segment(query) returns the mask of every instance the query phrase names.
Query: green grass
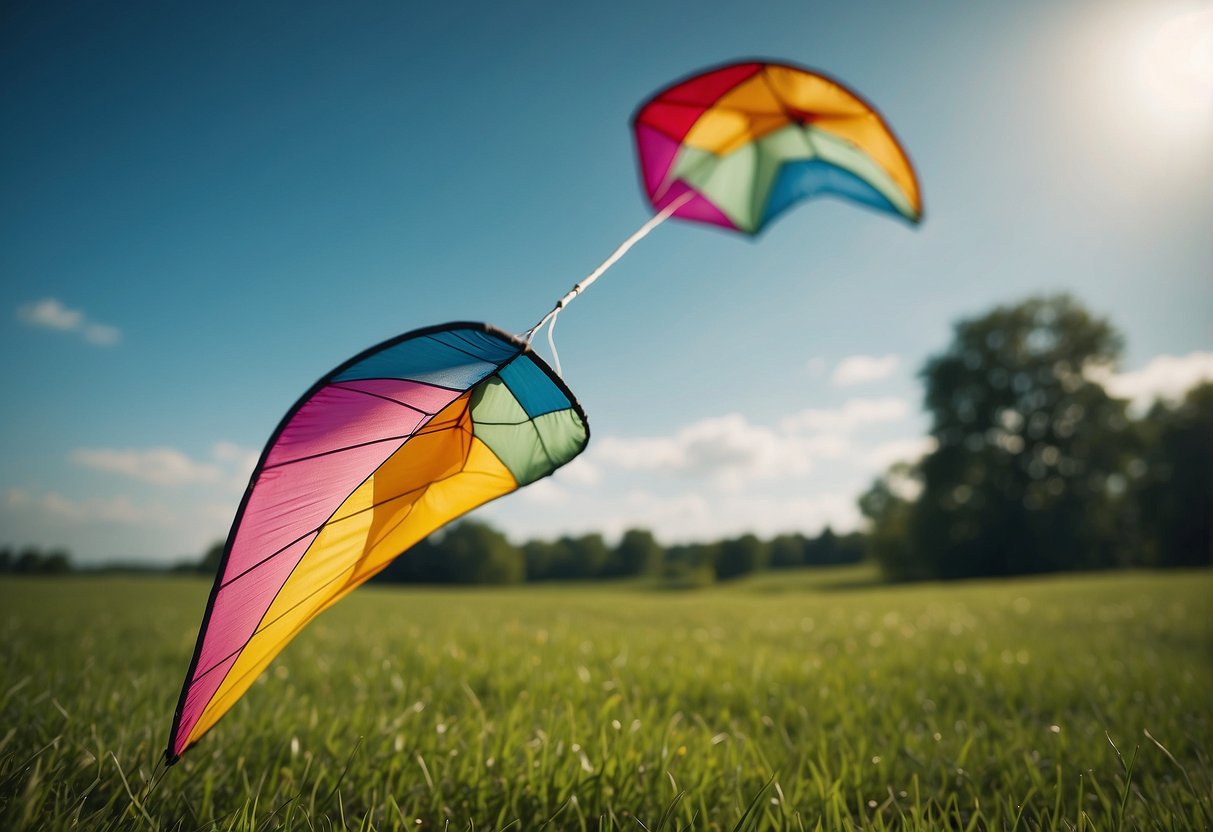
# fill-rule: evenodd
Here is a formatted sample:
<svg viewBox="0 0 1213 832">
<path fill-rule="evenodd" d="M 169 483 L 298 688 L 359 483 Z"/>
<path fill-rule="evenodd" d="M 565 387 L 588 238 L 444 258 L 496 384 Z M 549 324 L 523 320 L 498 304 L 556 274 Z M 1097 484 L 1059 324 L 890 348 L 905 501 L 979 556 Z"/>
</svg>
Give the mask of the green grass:
<svg viewBox="0 0 1213 832">
<path fill-rule="evenodd" d="M 1213 748 L 1213 572 L 1115 574 L 940 586 L 881 587 L 863 569 L 766 574 L 736 585 L 687 594 L 624 586 L 450 591 L 374 588 L 360 590 L 306 630 L 232 711 L 145 795 L 163 746 L 208 587 L 188 578 L 23 580 L 0 581 L 0 829 L 541 829 L 845 829 L 1213 829 L 1210 753 Z"/>
</svg>

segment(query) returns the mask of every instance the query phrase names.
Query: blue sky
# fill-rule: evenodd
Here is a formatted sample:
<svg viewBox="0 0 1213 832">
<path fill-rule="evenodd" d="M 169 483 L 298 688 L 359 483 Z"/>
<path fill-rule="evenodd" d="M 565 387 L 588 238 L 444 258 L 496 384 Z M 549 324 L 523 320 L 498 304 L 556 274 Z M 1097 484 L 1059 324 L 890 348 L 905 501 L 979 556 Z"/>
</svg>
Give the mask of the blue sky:
<svg viewBox="0 0 1213 832">
<path fill-rule="evenodd" d="M 406 330 L 449 320 L 485 320 L 521 332 L 649 216 L 638 187 L 627 119 L 646 95 L 697 68 L 743 57 L 773 57 L 821 69 L 853 86 L 881 109 L 914 160 L 925 193 L 926 221 L 917 229 L 847 204 L 821 200 L 787 213 L 758 241 L 686 224 L 665 223 L 561 316 L 557 336 L 566 379 L 588 411 L 595 440 L 583 458 L 553 478 L 481 511 L 515 537 L 649 525 L 667 540 L 855 525 L 854 497 L 888 461 L 923 449 L 918 367 L 947 341 L 954 320 L 1036 292 L 1070 291 L 1125 332 L 1128 346 L 1117 390 L 1143 398 L 1213 372 L 1213 4 L 1164 0 L 991 3 L 628 3 L 339 4 L 7 3 L 0 17 L 0 357 L 8 384 L 0 424 L 0 544 L 66 545 L 80 561 L 181 559 L 224 536 L 255 455 L 287 407 L 320 375 L 358 350 Z"/>
</svg>

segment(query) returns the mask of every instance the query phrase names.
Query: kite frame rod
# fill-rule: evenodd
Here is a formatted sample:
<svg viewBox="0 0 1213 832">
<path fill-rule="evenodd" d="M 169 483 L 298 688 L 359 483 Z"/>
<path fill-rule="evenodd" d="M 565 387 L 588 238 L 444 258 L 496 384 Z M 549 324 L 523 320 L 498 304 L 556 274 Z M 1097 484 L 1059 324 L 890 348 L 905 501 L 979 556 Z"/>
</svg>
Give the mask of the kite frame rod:
<svg viewBox="0 0 1213 832">
<path fill-rule="evenodd" d="M 605 273 L 636 244 L 688 202 L 696 195 L 694 191 L 688 191 L 673 200 L 618 246 L 612 254 L 561 298 L 557 302 L 538 322 L 524 333 L 522 337 L 529 343 L 533 340 L 535 333 L 550 320 L 554 320 L 555 316 L 575 298 Z"/>
</svg>

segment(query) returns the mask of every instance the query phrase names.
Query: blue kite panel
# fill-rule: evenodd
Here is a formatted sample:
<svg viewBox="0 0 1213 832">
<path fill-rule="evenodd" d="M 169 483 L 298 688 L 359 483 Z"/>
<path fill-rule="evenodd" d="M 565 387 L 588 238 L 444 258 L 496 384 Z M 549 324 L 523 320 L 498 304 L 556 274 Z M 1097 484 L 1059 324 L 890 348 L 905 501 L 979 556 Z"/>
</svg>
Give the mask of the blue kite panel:
<svg viewBox="0 0 1213 832">
<path fill-rule="evenodd" d="M 527 356 L 523 356 L 507 365 L 501 370 L 500 377 L 506 384 L 529 417 L 534 418 L 543 414 L 565 409 L 572 407 L 568 398 L 552 379 Z"/>
<path fill-rule="evenodd" d="M 820 159 L 812 159 L 788 162 L 783 165 L 768 197 L 766 214 L 763 219 L 763 226 L 783 211 L 802 200 L 821 195 L 835 195 L 868 205 L 881 211 L 898 214 L 897 210 L 887 198 L 865 181 L 849 171 Z"/>
<path fill-rule="evenodd" d="M 519 352 L 519 348 L 482 331 L 470 330 L 452 330 L 406 340 L 369 356 L 336 376 L 334 382 L 374 378 L 399 378 L 461 390 L 466 390 L 497 370 L 500 362 Z"/>
</svg>

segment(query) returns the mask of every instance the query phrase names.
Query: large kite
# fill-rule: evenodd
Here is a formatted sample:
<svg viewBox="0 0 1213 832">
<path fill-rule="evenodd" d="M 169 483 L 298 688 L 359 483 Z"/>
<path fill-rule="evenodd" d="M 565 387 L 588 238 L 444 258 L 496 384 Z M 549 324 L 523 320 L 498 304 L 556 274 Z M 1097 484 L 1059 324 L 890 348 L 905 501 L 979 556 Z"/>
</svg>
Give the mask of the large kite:
<svg viewBox="0 0 1213 832">
<path fill-rule="evenodd" d="M 235 520 L 212 592 L 172 729 L 167 755 L 171 762 L 208 730 L 238 699 L 302 626 L 427 535 L 472 509 L 550 474 L 582 451 L 589 437 L 585 415 L 564 383 L 520 339 L 480 323 L 456 323 L 411 332 L 366 351 L 326 375 L 291 408 L 265 448 Z"/>
<path fill-rule="evenodd" d="M 553 473 L 585 449 L 590 434 L 585 414 L 562 379 L 552 331 L 559 312 L 644 236 L 671 216 L 755 234 L 792 203 L 819 194 L 835 194 L 917 222 L 921 216 L 920 190 L 906 156 L 876 111 L 837 81 L 787 65 L 750 62 L 717 68 L 675 84 L 639 108 L 634 124 L 642 183 L 656 214 L 521 336 L 480 323 L 453 323 L 414 331 L 373 347 L 326 374 L 287 412 L 265 447 L 232 524 L 173 721 L 165 759 L 171 765 L 228 711 L 279 652 L 308 622 L 428 535 L 480 505 Z M 546 322 L 556 370 L 552 369 L 530 349 L 534 335 Z"/>
</svg>

